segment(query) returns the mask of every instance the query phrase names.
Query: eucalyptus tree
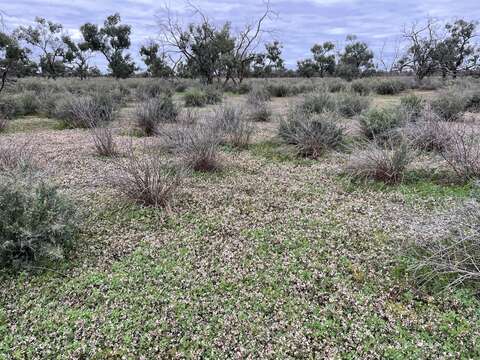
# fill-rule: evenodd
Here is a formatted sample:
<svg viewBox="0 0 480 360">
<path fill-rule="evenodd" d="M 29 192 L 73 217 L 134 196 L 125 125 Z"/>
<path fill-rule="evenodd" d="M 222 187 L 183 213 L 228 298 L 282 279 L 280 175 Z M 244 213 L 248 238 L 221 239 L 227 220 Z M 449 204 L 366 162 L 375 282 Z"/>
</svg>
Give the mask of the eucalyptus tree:
<svg viewBox="0 0 480 360">
<path fill-rule="evenodd" d="M 124 51 L 130 48 L 131 42 L 130 38 L 131 34 L 131 26 L 122 24 L 120 14 L 116 13 L 108 17 L 104 22 L 104 26 L 100 28 L 96 25 L 91 23 L 87 23 L 81 26 L 80 30 L 85 40 L 86 46 L 93 51 L 100 52 L 106 59 L 112 75 L 117 78 L 126 78 L 132 75 L 136 69 L 135 65 L 130 54 L 124 54 Z"/>
<path fill-rule="evenodd" d="M 34 25 L 26 26 L 21 26 L 16 29 L 14 34 L 19 40 L 23 41 L 30 46 L 40 51 L 40 66 L 43 74 L 54 79 L 64 74 L 65 68 L 65 61 L 64 57 L 66 49 L 65 43 L 63 41 L 64 32 L 62 24 L 46 20 L 45 18 L 37 17 Z"/>
<path fill-rule="evenodd" d="M 167 57 L 164 52 L 160 52 L 160 48 L 159 44 L 153 42 L 142 46 L 140 50 L 140 54 L 142 57 L 142 59 L 147 67 L 147 72 L 150 76 L 155 77 L 169 77 L 174 74 L 174 70 L 169 65 L 167 61 Z"/>
</svg>

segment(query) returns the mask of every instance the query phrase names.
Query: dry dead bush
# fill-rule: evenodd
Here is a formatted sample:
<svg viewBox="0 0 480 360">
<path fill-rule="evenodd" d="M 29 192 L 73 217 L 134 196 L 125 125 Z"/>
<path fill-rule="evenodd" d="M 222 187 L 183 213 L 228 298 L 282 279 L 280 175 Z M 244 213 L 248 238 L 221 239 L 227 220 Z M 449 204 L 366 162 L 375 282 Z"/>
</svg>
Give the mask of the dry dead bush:
<svg viewBox="0 0 480 360">
<path fill-rule="evenodd" d="M 456 286 L 468 281 L 480 282 L 480 204 L 476 199 L 461 206 L 446 216 L 438 216 L 428 224 L 420 229 L 415 229 L 415 244 L 416 262 L 413 268 L 421 281 L 426 281 L 441 276 L 446 276 L 449 280 L 448 287 Z"/>
<path fill-rule="evenodd" d="M 158 128 L 161 124 L 177 122 L 178 110 L 170 96 L 165 96 L 163 97 L 149 99 L 141 103 L 136 107 L 135 114 L 138 128 L 147 136 L 157 135 L 158 131 Z"/>
<path fill-rule="evenodd" d="M 8 140 L 0 142 L 0 172 L 12 171 L 17 170 L 28 169 L 33 167 L 32 153 L 31 148 L 27 142 L 20 143 L 13 140 Z"/>
<path fill-rule="evenodd" d="M 440 153 L 447 163 L 453 170 L 457 174 L 460 179 L 467 180 L 480 178 L 480 144 L 479 131 L 474 126 L 463 123 L 456 126 L 451 129 L 451 134 L 448 145 Z"/>
<path fill-rule="evenodd" d="M 201 123 L 190 127 L 179 127 L 164 134 L 164 139 L 169 149 L 179 157 L 187 168 L 197 171 L 213 171 L 219 169 L 219 146 L 222 140 L 222 135 L 217 128 L 213 127 L 211 123 Z"/>
<path fill-rule="evenodd" d="M 8 119 L 2 116 L 1 112 L 0 114 L 0 133 L 6 130 L 6 128 L 8 124 Z"/>
<path fill-rule="evenodd" d="M 404 133 L 411 143 L 413 147 L 420 150 L 427 151 L 433 151 L 442 152 L 447 148 L 450 142 L 451 134 L 450 128 L 448 127 L 436 117 L 436 115 L 431 112 L 425 114 L 416 122 L 412 122 L 407 124 L 404 129 Z"/>
<path fill-rule="evenodd" d="M 253 122 L 248 119 L 243 108 L 223 107 L 218 110 L 215 113 L 213 121 L 213 126 L 221 131 L 223 135 L 223 142 L 238 148 L 244 148 L 248 145 L 255 130 L 255 126 Z"/>
<path fill-rule="evenodd" d="M 372 180 L 381 181 L 388 184 L 395 184 L 400 182 L 404 179 L 404 174 L 409 164 L 413 161 L 415 154 L 408 143 L 404 141 L 387 144 L 380 146 L 374 141 L 367 144 L 367 147 L 352 156 L 346 170 L 347 174 L 356 180 Z"/>
<path fill-rule="evenodd" d="M 107 126 L 91 126 L 90 129 L 90 133 L 96 150 L 99 156 L 105 156 L 110 157 L 117 154 L 117 149 L 115 141 L 113 136 L 113 132 L 111 128 Z"/>
<path fill-rule="evenodd" d="M 185 171 L 162 158 L 161 154 L 157 151 L 150 149 L 144 146 L 142 153 L 136 153 L 134 148 L 130 145 L 124 158 L 117 158 L 115 162 L 117 170 L 110 178 L 111 184 L 122 194 L 128 198 L 144 206 L 161 207 L 167 207 L 175 197 L 183 181 L 185 175 Z"/>
</svg>

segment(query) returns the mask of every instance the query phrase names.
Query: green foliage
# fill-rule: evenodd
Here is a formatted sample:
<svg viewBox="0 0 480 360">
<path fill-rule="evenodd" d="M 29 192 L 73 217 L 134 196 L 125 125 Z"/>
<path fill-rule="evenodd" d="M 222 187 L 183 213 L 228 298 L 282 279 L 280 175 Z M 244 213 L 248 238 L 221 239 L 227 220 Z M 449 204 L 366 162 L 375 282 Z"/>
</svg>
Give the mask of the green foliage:
<svg viewBox="0 0 480 360">
<path fill-rule="evenodd" d="M 378 81 L 375 85 L 375 92 L 380 95 L 393 95 L 398 94 L 406 89 L 405 84 L 405 83 L 399 80 L 391 79 L 385 79 Z"/>
<path fill-rule="evenodd" d="M 202 107 L 206 105 L 207 104 L 207 100 L 205 92 L 198 88 L 190 88 L 185 92 L 184 96 L 185 106 L 190 107 Z"/>
<path fill-rule="evenodd" d="M 459 91 L 450 90 L 441 92 L 436 98 L 431 101 L 431 108 L 442 120 L 447 121 L 457 121 L 461 119 L 466 109 L 468 99 Z"/>
<path fill-rule="evenodd" d="M 362 132 L 366 137 L 370 139 L 374 139 L 385 135 L 394 129 L 401 125 L 401 119 L 398 108 L 373 108 L 361 115 L 360 120 L 360 124 Z"/>
<path fill-rule="evenodd" d="M 360 95 L 365 96 L 370 94 L 372 90 L 371 83 L 371 81 L 367 79 L 358 79 L 351 82 L 350 87 L 353 92 Z"/>
<path fill-rule="evenodd" d="M 352 93 L 340 93 L 336 99 L 337 105 L 337 109 L 339 113 L 346 117 L 352 117 L 361 114 L 365 110 L 369 108 L 371 100 L 367 97 L 359 95 Z"/>
<path fill-rule="evenodd" d="M 412 117 L 414 119 L 418 118 L 421 115 L 425 108 L 425 101 L 423 98 L 412 93 L 404 96 L 400 99 L 400 106 L 408 112 Z"/>
<path fill-rule="evenodd" d="M 169 77 L 173 75 L 173 71 L 171 67 L 167 64 L 166 57 L 164 53 L 159 54 L 159 45 L 155 43 L 150 43 L 152 44 L 142 46 L 140 50 L 140 54 L 144 62 L 148 66 L 147 71 L 150 76 L 155 77 Z"/>
<path fill-rule="evenodd" d="M 341 65 L 339 70 L 338 75 L 348 80 L 350 80 L 374 68 L 373 61 L 374 54 L 368 47 L 366 43 L 358 41 L 356 36 L 352 35 L 348 35 L 346 39 L 347 43 L 344 50 L 340 55 L 339 65 Z"/>
<path fill-rule="evenodd" d="M 64 250 L 72 245 L 78 230 L 78 213 L 72 203 L 58 193 L 55 187 L 40 179 L 35 178 L 29 175 L 20 175 L 10 176 L 0 175 L 1 179 L 0 184 L 0 266 L 11 266 L 46 258 L 57 259 L 62 257 Z"/>
<path fill-rule="evenodd" d="M 104 23 L 104 27 L 100 28 L 96 25 L 89 23 L 82 25 L 80 30 L 85 40 L 86 46 L 93 51 L 99 52 L 103 54 L 108 62 L 108 66 L 113 76 L 117 78 L 126 78 L 132 75 L 136 68 L 135 64 L 131 58 L 130 54 L 123 54 L 124 50 L 129 48 L 131 43 L 130 38 L 132 28 L 128 25 L 124 25 L 120 24 L 121 20 L 121 16 L 117 13 L 107 17 Z"/>
<path fill-rule="evenodd" d="M 40 17 L 36 17 L 33 25 L 27 27 L 21 26 L 16 29 L 15 33 L 19 39 L 36 48 L 40 53 L 40 66 L 43 75 L 55 78 L 65 73 L 64 56 L 66 51 L 64 42 L 62 41 L 63 29 L 63 25 L 49 21 Z"/>
<path fill-rule="evenodd" d="M 304 112 L 313 113 L 321 113 L 325 111 L 336 111 L 336 100 L 335 96 L 329 93 L 325 92 L 317 92 L 312 94 L 307 95 L 303 101 L 299 106 Z"/>
</svg>

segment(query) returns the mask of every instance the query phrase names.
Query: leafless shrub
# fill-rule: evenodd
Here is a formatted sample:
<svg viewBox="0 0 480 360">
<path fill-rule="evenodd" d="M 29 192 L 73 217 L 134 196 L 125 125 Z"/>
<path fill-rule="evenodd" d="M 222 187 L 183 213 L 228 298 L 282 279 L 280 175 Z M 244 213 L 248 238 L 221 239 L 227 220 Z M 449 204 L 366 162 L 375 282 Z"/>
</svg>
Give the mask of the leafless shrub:
<svg viewBox="0 0 480 360">
<path fill-rule="evenodd" d="M 414 148 L 425 151 L 433 151 L 442 152 L 448 147 L 451 137 L 451 133 L 445 124 L 431 117 L 426 116 L 414 123 L 408 123 L 404 129 L 404 133 L 411 143 Z"/>
<path fill-rule="evenodd" d="M 13 140 L 8 140 L 0 143 L 0 172 L 4 172 L 24 169 L 28 169 L 33 167 L 32 154 L 31 148 L 27 142 L 19 143 Z"/>
<path fill-rule="evenodd" d="M 458 124 L 458 126 L 452 128 L 448 145 L 440 153 L 447 163 L 461 179 L 467 180 L 470 179 L 480 178 L 480 150 L 479 133 L 472 126 L 465 124 Z"/>
<path fill-rule="evenodd" d="M 190 126 L 196 123 L 199 116 L 198 112 L 195 110 L 190 108 L 186 108 L 183 112 L 179 114 L 178 119 L 178 123 L 181 125 L 186 126 Z"/>
<path fill-rule="evenodd" d="M 169 148 L 180 157 L 187 168 L 197 171 L 213 171 L 219 169 L 218 148 L 222 140 L 222 134 L 209 123 L 200 123 L 191 127 L 179 127 L 165 134 L 165 139 Z"/>
<path fill-rule="evenodd" d="M 425 281 L 441 276 L 447 276 L 451 278 L 448 287 L 457 286 L 467 281 L 480 281 L 480 205 L 478 201 L 473 200 L 455 210 L 446 216 L 438 217 L 419 232 L 416 228 L 416 236 L 415 251 L 417 260 L 413 268 L 420 280 Z"/>
<path fill-rule="evenodd" d="M 244 109 L 231 107 L 223 107 L 217 111 L 216 111 L 213 122 L 213 126 L 221 131 L 223 135 L 223 142 L 239 148 L 243 148 L 248 146 L 251 137 L 255 129 L 254 124 L 246 118 Z"/>
<path fill-rule="evenodd" d="M 249 93 L 247 99 L 247 103 L 251 105 L 255 105 L 259 103 L 266 102 L 271 100 L 271 96 L 268 90 L 264 87 L 253 87 Z"/>
<path fill-rule="evenodd" d="M 0 114 L 0 132 L 1 132 L 5 131 L 8 124 L 8 119 L 2 116 L 1 112 Z"/>
<path fill-rule="evenodd" d="M 399 144 L 385 144 L 385 147 L 381 147 L 375 142 L 370 142 L 364 150 L 354 154 L 346 168 L 346 172 L 353 178 L 357 180 L 373 180 L 382 181 L 388 184 L 400 183 L 403 179 L 405 171 L 409 164 L 413 161 L 415 154 L 407 142 L 403 141 Z"/>
<path fill-rule="evenodd" d="M 136 108 L 135 112 L 137 125 L 147 137 L 158 134 L 158 128 L 159 124 L 176 122 L 178 114 L 178 111 L 171 98 L 172 97 L 164 97 L 149 99 L 139 104 Z"/>
<path fill-rule="evenodd" d="M 69 97 L 62 100 L 56 112 L 56 116 L 62 120 L 67 127 L 74 128 L 88 128 L 94 125 L 107 123 L 112 121 L 116 107 L 116 105 L 111 95 L 101 95 L 97 94 L 96 96 L 83 96 Z"/>
<path fill-rule="evenodd" d="M 182 183 L 184 176 L 184 170 L 165 161 L 157 151 L 147 150 L 141 154 L 136 154 L 131 145 L 124 158 L 117 158 L 115 163 L 118 171 L 112 176 L 111 181 L 112 185 L 121 193 L 127 197 L 144 206 L 163 207 L 167 207 L 173 199 Z"/>
<path fill-rule="evenodd" d="M 113 135 L 112 129 L 107 126 L 90 126 L 90 132 L 95 148 L 97 152 L 100 156 L 105 156 L 110 157 L 116 155 L 117 151 L 116 144 Z"/>
</svg>

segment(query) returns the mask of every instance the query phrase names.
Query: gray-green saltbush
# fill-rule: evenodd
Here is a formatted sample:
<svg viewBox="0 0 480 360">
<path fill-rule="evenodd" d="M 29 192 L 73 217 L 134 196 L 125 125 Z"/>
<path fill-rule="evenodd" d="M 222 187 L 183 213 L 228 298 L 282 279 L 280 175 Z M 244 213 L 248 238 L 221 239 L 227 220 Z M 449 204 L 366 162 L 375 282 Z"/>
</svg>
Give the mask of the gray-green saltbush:
<svg viewBox="0 0 480 360">
<path fill-rule="evenodd" d="M 327 150 L 337 148 L 343 143 L 344 137 L 344 129 L 337 125 L 338 115 L 335 113 L 324 112 L 319 114 L 306 113 L 301 111 L 292 111 L 286 120 L 282 121 L 279 128 L 279 136 L 284 139 L 287 143 L 295 145 L 299 154 L 306 157 L 317 158 L 323 155 Z"/>
<path fill-rule="evenodd" d="M 63 196 L 59 194 L 56 188 L 45 181 L 37 178 L 32 175 L 18 174 L 10 176 L 0 175 L 0 267 L 21 265 L 26 262 L 45 259 L 57 259 L 62 257 L 65 250 L 71 247 L 78 231 L 78 213 L 74 205 Z"/>
<path fill-rule="evenodd" d="M 369 139 L 379 138 L 385 136 L 385 135 L 401 125 L 402 125 L 402 117 L 398 108 L 393 107 L 391 108 L 373 108 L 361 115 L 360 120 L 360 125 L 362 133 Z"/>
<path fill-rule="evenodd" d="M 440 92 L 436 98 L 431 101 L 431 108 L 442 120 L 447 121 L 457 121 L 461 119 L 467 107 L 468 101 L 463 92 L 451 90 Z"/>
<path fill-rule="evenodd" d="M 327 92 L 316 92 L 306 96 L 303 101 L 300 105 L 301 110 L 308 113 L 321 113 L 327 111 L 335 111 L 337 106 L 336 101 L 335 95 L 331 94 Z"/>
<path fill-rule="evenodd" d="M 352 117 L 360 114 L 370 106 L 370 99 L 367 97 L 359 95 L 352 93 L 339 93 L 336 98 L 337 105 L 337 109 L 339 113 L 346 117 Z"/>
<path fill-rule="evenodd" d="M 205 92 L 197 88 L 190 88 L 185 92 L 184 96 L 185 106 L 190 107 L 202 107 L 206 105 L 207 103 L 207 98 Z"/>
<path fill-rule="evenodd" d="M 384 80 L 379 80 L 375 85 L 375 92 L 380 95 L 394 95 L 399 93 L 406 89 L 406 87 L 405 83 L 399 80 L 393 79 L 382 79 Z"/>
</svg>

